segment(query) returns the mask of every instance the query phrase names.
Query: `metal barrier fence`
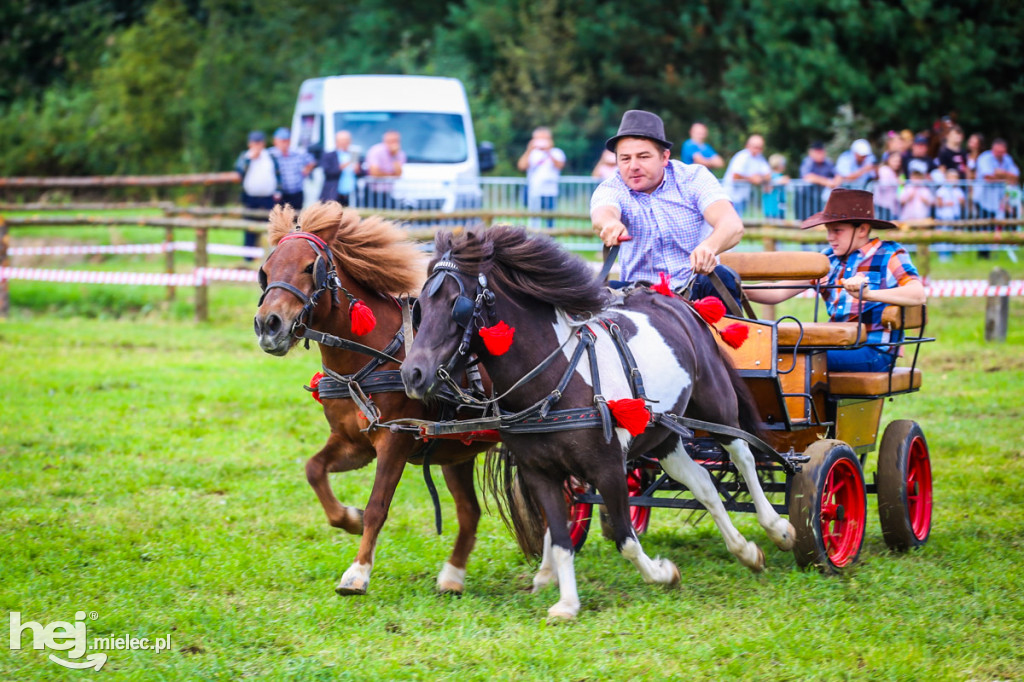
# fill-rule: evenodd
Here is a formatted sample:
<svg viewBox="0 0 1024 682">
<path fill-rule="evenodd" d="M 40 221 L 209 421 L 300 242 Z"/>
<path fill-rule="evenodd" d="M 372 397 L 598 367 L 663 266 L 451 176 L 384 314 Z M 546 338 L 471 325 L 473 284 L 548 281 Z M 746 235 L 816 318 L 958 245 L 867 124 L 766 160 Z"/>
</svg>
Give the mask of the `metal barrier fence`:
<svg viewBox="0 0 1024 682">
<path fill-rule="evenodd" d="M 483 210 L 492 213 L 542 212 L 588 214 L 590 197 L 600 181 L 588 176 L 562 176 L 559 181 L 558 194 L 543 201 L 529 197 L 525 177 L 489 177 L 460 181 L 429 181 L 361 179 L 353 203 L 357 207 L 406 210 L 460 211 Z M 865 188 L 875 194 L 877 215 L 883 219 L 898 220 L 909 214 L 909 207 L 901 199 L 918 193 L 926 195 L 924 215 L 916 214 L 914 218 L 934 218 L 938 220 L 959 220 L 993 218 L 1012 218 L 1021 216 L 1022 191 L 1020 186 L 978 181 L 965 181 L 957 183 L 902 183 L 898 185 L 871 183 Z M 801 180 L 789 180 L 782 184 L 754 186 L 742 181 L 725 186 L 741 216 L 750 221 L 773 220 L 802 220 L 823 208 L 831 189 Z"/>
</svg>

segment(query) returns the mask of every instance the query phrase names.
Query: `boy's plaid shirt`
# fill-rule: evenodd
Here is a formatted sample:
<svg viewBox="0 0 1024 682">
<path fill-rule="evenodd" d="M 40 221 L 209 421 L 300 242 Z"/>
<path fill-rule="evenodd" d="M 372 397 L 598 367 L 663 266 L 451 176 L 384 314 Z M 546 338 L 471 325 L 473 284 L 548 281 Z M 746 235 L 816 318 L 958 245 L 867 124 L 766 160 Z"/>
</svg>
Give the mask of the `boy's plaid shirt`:
<svg viewBox="0 0 1024 682">
<path fill-rule="evenodd" d="M 895 288 L 921 278 L 905 249 L 898 243 L 875 238 L 844 259 L 837 257 L 830 247 L 823 252 L 829 259 L 831 267 L 828 275 L 822 280 L 822 284 L 834 285 L 857 274 L 863 274 L 868 280 L 866 288 L 874 290 Z M 890 334 L 881 324 L 882 313 L 887 304 L 873 301 L 862 301 L 841 288 L 823 290 L 822 295 L 832 320 L 840 322 L 863 322 L 868 328 L 867 343 L 883 343 L 899 340 L 890 338 Z"/>
</svg>

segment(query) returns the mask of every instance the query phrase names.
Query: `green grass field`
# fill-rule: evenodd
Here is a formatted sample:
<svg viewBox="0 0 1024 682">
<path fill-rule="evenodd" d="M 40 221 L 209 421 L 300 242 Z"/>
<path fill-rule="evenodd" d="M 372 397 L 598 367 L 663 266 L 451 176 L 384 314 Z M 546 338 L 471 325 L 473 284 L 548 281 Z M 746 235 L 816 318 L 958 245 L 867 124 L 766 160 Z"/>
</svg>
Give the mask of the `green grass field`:
<svg viewBox="0 0 1024 682">
<path fill-rule="evenodd" d="M 217 284 L 211 289 L 211 323 L 194 324 L 187 290 L 168 306 L 162 289 L 11 282 L 12 316 L 0 326 L 0 615 L 17 610 L 23 622 L 71 621 L 83 610 L 89 636 L 171 637 L 169 651 L 111 651 L 102 672 L 67 670 L 46 659 L 49 652 L 0 642 L 0 680 L 43 680 L 103 677 L 136 680 L 216 679 L 715 680 L 1004 680 L 1024 678 L 1024 591 L 1021 519 L 1024 512 L 1024 407 L 1024 300 L 1012 301 L 1010 338 L 1003 344 L 983 343 L 983 299 L 936 299 L 930 306 L 931 332 L 940 340 L 922 350 L 925 389 L 888 404 L 883 419 L 910 418 L 922 423 L 933 457 L 936 504 L 932 536 L 925 548 L 903 556 L 886 551 L 871 501 L 868 534 L 859 564 L 839 578 L 797 570 L 791 555 L 774 550 L 752 516 L 734 516 L 741 531 L 766 549 L 769 569 L 755 576 L 734 561 L 709 521 L 689 526 L 683 513 L 656 508 L 644 545 L 649 554 L 673 558 L 683 575 L 681 587 L 650 587 L 596 530 L 575 561 L 583 609 L 575 623 L 549 627 L 544 618 L 557 593 L 529 593 L 535 562 L 523 558 L 495 514 L 485 514 L 462 599 L 435 595 L 433 582 L 453 542 L 454 511 L 443 490 L 445 531 L 437 538 L 420 468 L 408 468 L 380 543 L 369 596 L 338 598 L 332 588 L 355 554 L 358 539 L 329 528 L 305 478 L 303 465 L 328 433 L 319 407 L 301 387 L 319 367 L 319 353 L 297 349 L 284 359 L 267 356 L 257 348 L 251 327 L 256 288 Z M 932 273 L 937 277 L 980 277 L 995 263 L 1022 277 L 1021 266 L 1000 257 L 989 263 L 961 258 Z M 332 477 L 341 500 L 363 506 L 373 477 L 372 468 Z"/>
</svg>

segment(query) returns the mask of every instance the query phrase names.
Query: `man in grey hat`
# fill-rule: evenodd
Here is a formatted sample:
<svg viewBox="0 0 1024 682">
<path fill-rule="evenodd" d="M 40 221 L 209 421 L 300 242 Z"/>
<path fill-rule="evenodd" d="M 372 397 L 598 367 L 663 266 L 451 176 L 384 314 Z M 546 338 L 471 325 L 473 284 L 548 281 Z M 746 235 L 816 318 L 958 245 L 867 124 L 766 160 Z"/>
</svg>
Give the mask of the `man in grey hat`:
<svg viewBox="0 0 1024 682">
<path fill-rule="evenodd" d="M 743 232 L 743 225 L 730 200 L 718 181 L 706 167 L 670 159 L 671 142 L 667 141 L 662 120 L 654 113 L 632 109 L 624 114 L 617 134 L 606 142 L 606 148 L 616 154 L 618 171 L 597 187 L 591 199 L 591 216 L 593 227 L 607 247 L 621 244 L 620 264 L 622 281 L 658 282 L 664 272 L 674 288 L 688 284 L 694 274 L 691 297 L 695 299 L 718 294 L 706 275 L 715 270 L 733 295 L 739 297 L 735 273 L 718 263 L 718 255 L 738 244 Z"/>
</svg>

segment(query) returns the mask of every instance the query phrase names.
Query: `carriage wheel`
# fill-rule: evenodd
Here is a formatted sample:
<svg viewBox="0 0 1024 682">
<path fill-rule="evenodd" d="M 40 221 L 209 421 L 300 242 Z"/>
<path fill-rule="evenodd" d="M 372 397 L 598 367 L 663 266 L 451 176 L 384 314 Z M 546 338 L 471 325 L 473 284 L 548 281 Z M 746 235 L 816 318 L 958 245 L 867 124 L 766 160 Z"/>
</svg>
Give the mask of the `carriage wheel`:
<svg viewBox="0 0 1024 682">
<path fill-rule="evenodd" d="M 637 497 L 642 495 L 649 483 L 650 476 L 647 470 L 642 467 L 631 469 L 627 474 L 628 497 Z M 651 514 L 651 507 L 643 506 L 630 506 L 630 520 L 637 537 L 642 536 L 648 530 Z"/>
<path fill-rule="evenodd" d="M 805 452 L 810 459 L 794 477 L 789 506 L 790 520 L 796 529 L 795 558 L 799 566 L 818 565 L 824 572 L 835 573 L 856 561 L 863 543 L 866 521 L 866 490 L 860 463 L 854 452 L 846 443 L 836 440 L 821 440 L 812 444 Z"/>
<path fill-rule="evenodd" d="M 642 495 L 652 480 L 650 471 L 644 467 L 637 467 L 627 471 L 627 493 L 629 497 L 638 497 Z M 646 533 L 649 526 L 651 515 L 651 507 L 631 505 L 629 509 L 630 513 L 630 521 L 635 533 L 639 537 Z M 599 517 L 603 535 L 606 539 L 614 540 L 614 535 L 608 515 L 603 505 L 599 509 Z"/>
<path fill-rule="evenodd" d="M 880 523 L 887 546 L 896 551 L 903 551 L 923 545 L 930 535 L 933 502 L 930 458 L 927 443 L 920 426 L 912 420 L 897 420 L 887 426 L 882 439 L 878 457 L 878 507 Z"/>
<path fill-rule="evenodd" d="M 585 543 L 588 535 L 593 509 L 593 505 L 589 503 L 579 503 L 574 501 L 576 495 L 589 492 L 590 486 L 575 477 L 571 477 L 566 483 L 565 494 L 568 505 L 569 532 L 574 552 L 579 552 Z"/>
</svg>

